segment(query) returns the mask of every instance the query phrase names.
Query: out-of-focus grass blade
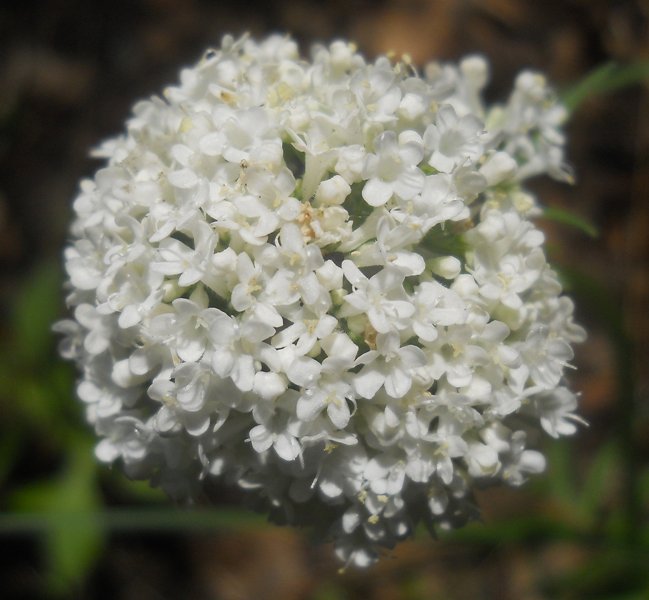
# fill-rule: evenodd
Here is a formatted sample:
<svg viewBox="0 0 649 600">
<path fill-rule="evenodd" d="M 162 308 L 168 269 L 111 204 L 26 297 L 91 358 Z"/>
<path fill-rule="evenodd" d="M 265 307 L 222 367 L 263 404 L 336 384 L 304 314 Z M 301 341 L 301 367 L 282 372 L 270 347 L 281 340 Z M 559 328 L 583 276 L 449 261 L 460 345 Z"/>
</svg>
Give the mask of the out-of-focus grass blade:
<svg viewBox="0 0 649 600">
<path fill-rule="evenodd" d="M 24 512 L 40 515 L 42 528 L 37 532 L 42 534 L 48 568 L 47 579 L 49 589 L 56 593 L 66 593 L 74 585 L 82 582 L 100 554 L 105 539 L 101 520 L 85 519 L 82 526 L 73 526 L 81 514 L 98 513 L 101 503 L 96 485 L 96 467 L 93 455 L 86 441 L 80 438 L 68 455 L 68 463 L 59 477 L 53 481 L 37 482 L 18 490 L 13 496 L 12 503 L 16 511 L 11 517 L 16 523 Z"/>
<path fill-rule="evenodd" d="M 582 217 L 570 211 L 554 207 L 546 207 L 543 212 L 542 218 L 560 223 L 577 229 L 593 238 L 597 238 L 599 234 L 595 226 Z"/>
<path fill-rule="evenodd" d="M 584 540 L 591 541 L 590 532 L 584 529 L 583 525 L 562 517 L 552 518 L 544 516 L 534 516 L 530 517 L 513 517 L 509 519 L 492 523 L 480 523 L 470 524 L 458 529 L 438 532 L 440 539 L 465 543 L 490 544 L 516 543 L 525 541 L 540 540 L 561 540 L 580 541 Z"/>
<path fill-rule="evenodd" d="M 15 332 L 14 347 L 13 351 L 24 361 L 34 364 L 48 358 L 52 347 L 53 335 L 51 331 L 51 325 L 56 318 L 60 307 L 60 280 L 61 276 L 59 268 L 54 264 L 47 262 L 41 265 L 32 273 L 20 292 L 14 305 L 13 323 Z"/>
<path fill-rule="evenodd" d="M 4 483 L 15 463 L 21 446 L 21 436 L 19 431 L 15 429 L 11 429 L 0 435 L 0 484 Z"/>
<path fill-rule="evenodd" d="M 621 65 L 612 62 L 602 65 L 587 75 L 578 83 L 566 90 L 561 96 L 561 100 L 571 114 L 588 98 L 595 95 L 611 92 L 640 82 L 649 80 L 649 61 L 640 61 L 626 65 Z"/>
<path fill-rule="evenodd" d="M 572 448 L 567 440 L 558 440 L 548 445 L 547 452 L 548 460 L 549 464 L 546 477 L 551 494 L 551 496 L 569 505 L 573 503 L 577 495 L 575 479 Z"/>
<path fill-rule="evenodd" d="M 640 492 L 643 498 L 644 504 L 645 506 L 649 506 L 649 467 L 639 476 L 639 486 Z"/>
<path fill-rule="evenodd" d="M 51 520 L 56 519 L 61 525 L 69 529 L 83 530 L 89 526 L 100 526 L 105 531 L 136 534 L 147 532 L 156 533 L 167 532 L 182 533 L 203 533 L 222 530 L 231 530 L 258 529 L 268 525 L 265 518 L 254 512 L 242 509 L 216 508 L 206 509 L 152 508 L 114 508 L 102 510 L 89 510 L 72 512 L 68 510 L 45 512 L 17 512 L 0 514 L 0 534 L 15 534 L 32 535 L 42 533 L 49 528 Z"/>
<path fill-rule="evenodd" d="M 590 519 L 596 517 L 596 512 L 601 503 L 606 500 L 605 492 L 611 487 L 611 479 L 615 473 L 620 473 L 619 462 L 619 450 L 614 443 L 609 443 L 601 448 L 592 462 L 585 480 L 582 485 L 580 497 L 580 501 L 581 507 L 585 515 L 588 515 Z"/>
</svg>

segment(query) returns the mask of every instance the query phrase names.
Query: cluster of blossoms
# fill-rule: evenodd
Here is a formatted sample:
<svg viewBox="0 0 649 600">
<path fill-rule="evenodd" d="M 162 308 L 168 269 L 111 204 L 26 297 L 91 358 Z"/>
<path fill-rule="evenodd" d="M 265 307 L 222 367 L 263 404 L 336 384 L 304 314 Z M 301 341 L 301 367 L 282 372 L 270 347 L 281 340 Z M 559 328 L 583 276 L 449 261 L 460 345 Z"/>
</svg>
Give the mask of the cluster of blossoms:
<svg viewBox="0 0 649 600">
<path fill-rule="evenodd" d="M 455 66 L 429 64 L 420 76 L 407 60 L 365 62 L 352 45 L 339 41 L 312 49 L 312 61 L 301 60 L 294 41 L 277 35 L 260 43 L 226 37 L 219 49 L 208 51 L 196 66 L 182 71 L 179 85 L 136 105 L 125 134 L 103 144 L 95 153 L 108 163 L 81 186 L 65 259 L 74 318 L 56 325 L 66 335 L 61 351 L 81 369 L 78 393 L 101 440 L 95 452 L 102 462 L 120 461 L 129 477 L 150 480 L 175 498 L 195 499 L 212 476 L 239 488 L 278 521 L 311 526 L 335 542 L 336 554 L 347 563 L 365 566 L 424 521 L 431 528 L 457 526 L 475 516 L 474 486 L 501 482 L 516 486 L 545 467 L 544 455 L 528 446 L 542 430 L 554 437 L 574 433 L 576 400 L 562 376 L 584 331 L 572 321 L 573 310 L 543 252 L 544 235 L 530 221 L 540 210 L 521 182 L 540 173 L 569 180 L 563 161 L 562 111 L 540 74 L 522 72 L 507 103 L 485 108 L 480 95 L 488 76 L 485 60 L 471 56 Z"/>
</svg>

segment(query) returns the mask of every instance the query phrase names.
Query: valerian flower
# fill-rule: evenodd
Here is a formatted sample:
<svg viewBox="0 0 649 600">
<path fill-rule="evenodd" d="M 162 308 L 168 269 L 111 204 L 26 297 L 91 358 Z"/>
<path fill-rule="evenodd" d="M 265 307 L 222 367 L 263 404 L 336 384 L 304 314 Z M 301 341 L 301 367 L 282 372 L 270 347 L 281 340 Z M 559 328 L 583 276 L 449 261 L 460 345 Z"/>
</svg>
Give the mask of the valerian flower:
<svg viewBox="0 0 649 600">
<path fill-rule="evenodd" d="M 519 485 L 546 465 L 535 445 L 543 432 L 554 438 L 575 433 L 577 401 L 563 374 L 585 332 L 573 322 L 573 307 L 544 256 L 544 236 L 529 218 L 538 212 L 534 196 L 523 187 L 528 177 L 545 173 L 563 180 L 570 178 L 563 156 L 562 110 L 542 75 L 521 73 L 508 102 L 486 106 L 481 94 L 488 77 L 487 61 L 472 56 L 456 65 L 429 64 L 419 77 L 412 65 L 381 58 L 369 63 L 345 41 L 314 48 L 311 61 L 303 60 L 291 38 L 273 36 L 261 42 L 227 37 L 160 96 L 138 103 L 123 135 L 103 144 L 95 154 L 106 162 L 93 179 L 82 182 L 65 259 L 72 318 L 56 326 L 63 335 L 62 354 L 79 366 L 78 394 L 100 439 L 95 453 L 101 462 L 119 462 L 129 476 L 154 481 L 173 497 L 188 500 L 206 491 L 205 480 L 217 477 L 247 494 L 276 518 L 327 531 L 341 560 L 361 567 L 373 563 L 381 550 L 410 535 L 422 518 L 431 528 L 457 526 L 477 515 L 471 493 L 475 484 Z"/>
</svg>

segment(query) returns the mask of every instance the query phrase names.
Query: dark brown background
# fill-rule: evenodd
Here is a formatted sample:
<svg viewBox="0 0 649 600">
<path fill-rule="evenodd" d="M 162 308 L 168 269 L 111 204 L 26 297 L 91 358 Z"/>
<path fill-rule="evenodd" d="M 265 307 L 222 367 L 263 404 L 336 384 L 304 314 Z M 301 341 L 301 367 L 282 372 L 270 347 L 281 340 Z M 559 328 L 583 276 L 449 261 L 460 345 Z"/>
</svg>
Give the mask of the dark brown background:
<svg viewBox="0 0 649 600">
<path fill-rule="evenodd" d="M 311 43 L 340 37 L 355 40 L 368 58 L 390 50 L 409 53 L 419 65 L 432 58 L 453 60 L 473 51 L 485 54 L 492 64 L 492 82 L 487 92 L 490 99 L 504 99 L 518 70 L 527 67 L 544 71 L 561 91 L 595 67 L 613 59 L 622 63 L 649 59 L 649 3 L 645 1 L 567 0 L 335 0 L 327 3 L 305 0 L 214 2 L 191 0 L 37 1 L 3 2 L 0 11 L 0 280 L 1 336 L 11 331 L 10 307 L 34 268 L 61 253 L 78 180 L 98 167 L 88 157 L 88 149 L 107 136 L 119 133 L 135 99 L 151 95 L 176 78 L 179 67 L 197 60 L 206 46 L 217 44 L 224 33 L 263 35 L 275 31 L 292 33 L 306 53 Z M 615 93 L 591 98 L 580 107 L 570 124 L 568 155 L 578 177 L 574 188 L 540 180 L 533 185 L 545 205 L 567 208 L 589 219 L 601 231 L 597 240 L 560 225 L 543 221 L 553 261 L 599 282 L 617 313 L 606 321 L 592 293 L 577 290 L 580 320 L 589 328 L 589 340 L 579 348 L 573 386 L 582 391 L 582 413 L 591 424 L 570 447 L 584 468 L 606 440 L 622 438 L 627 467 L 639 477 L 647 472 L 649 316 L 649 101 L 646 86 L 636 85 Z M 592 550 L 587 543 L 544 538 L 491 544 L 431 543 L 422 537 L 403 546 L 369 572 L 338 576 L 328 548 L 317 548 L 292 530 L 268 529 L 209 536 L 133 536 L 113 539 L 88 582 L 76 591 L 81 598 L 331 599 L 454 598 L 524 599 L 570 597 L 570 584 L 558 596 L 544 590 L 543 579 L 568 577 L 591 565 Z M 559 510 L 547 494 L 541 501 L 532 491 L 491 491 L 481 499 L 487 523 L 495 523 L 534 510 L 550 514 Z M 18 597 L 38 597 L 39 564 L 36 550 L 21 542 L 27 557 L 10 564 L 23 578 L 13 587 Z M 611 472 L 611 504 L 624 502 L 624 477 Z M 639 528 L 646 527 L 645 507 L 635 506 Z M 627 353 L 620 357 L 620 335 Z M 619 373 L 622 360 L 629 372 Z M 614 329 L 618 317 L 624 328 Z"/>
</svg>

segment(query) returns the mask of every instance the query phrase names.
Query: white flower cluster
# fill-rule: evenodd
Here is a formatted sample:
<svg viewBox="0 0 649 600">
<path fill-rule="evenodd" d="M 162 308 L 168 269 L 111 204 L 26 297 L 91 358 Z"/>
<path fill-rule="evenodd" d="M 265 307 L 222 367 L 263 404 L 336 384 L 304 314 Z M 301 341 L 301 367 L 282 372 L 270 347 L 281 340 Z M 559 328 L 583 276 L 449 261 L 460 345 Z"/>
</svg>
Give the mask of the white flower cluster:
<svg viewBox="0 0 649 600">
<path fill-rule="evenodd" d="M 563 373 L 584 333 L 572 320 L 573 307 L 544 258 L 543 235 L 530 220 L 539 210 L 521 182 L 541 172 L 566 180 L 560 126 L 565 115 L 540 74 L 520 74 L 507 104 L 485 107 L 480 95 L 488 76 L 485 60 L 471 56 L 456 66 L 429 64 L 420 76 L 406 59 L 394 63 L 384 56 L 369 64 L 344 41 L 313 48 L 311 61 L 301 60 L 293 40 L 276 36 L 260 43 L 227 37 L 161 97 L 137 103 L 124 135 L 103 144 L 95 154 L 108 160 L 92 179 L 82 182 L 65 259 L 74 319 L 57 324 L 65 336 L 62 353 L 80 366 L 79 395 L 101 440 L 95 453 L 102 462 L 120 461 L 129 477 L 148 479 L 176 498 L 195 498 L 213 476 L 240 488 L 279 521 L 311 526 L 333 541 L 342 561 L 361 566 L 374 562 L 380 550 L 409 535 L 419 521 L 433 528 L 456 526 L 476 515 L 471 490 L 484 482 L 517 485 L 545 468 L 544 455 L 528 447 L 528 438 L 542 430 L 555 437 L 575 431 L 576 397 L 564 386 Z"/>
</svg>

